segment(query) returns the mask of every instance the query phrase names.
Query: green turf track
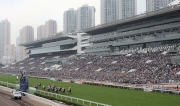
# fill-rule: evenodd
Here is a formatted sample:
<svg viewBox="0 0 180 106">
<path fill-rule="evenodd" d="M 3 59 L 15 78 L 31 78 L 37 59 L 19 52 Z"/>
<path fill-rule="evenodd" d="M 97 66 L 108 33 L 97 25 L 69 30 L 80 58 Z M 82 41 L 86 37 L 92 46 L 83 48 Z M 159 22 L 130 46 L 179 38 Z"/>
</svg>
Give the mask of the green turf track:
<svg viewBox="0 0 180 106">
<path fill-rule="evenodd" d="M 67 83 L 55 81 L 47 80 L 43 79 L 29 78 L 29 85 L 32 87 L 40 82 L 41 82 L 42 85 L 54 84 L 57 86 L 65 87 L 66 89 L 67 90 L 71 85 L 72 89 L 72 94 L 70 94 L 66 93 L 66 95 L 70 96 L 84 99 L 107 104 L 114 106 L 180 106 L 180 95 L 171 94 L 159 93 L 149 93 L 141 91 L 131 90 L 122 89 L 114 88 L 103 87 L 99 86 L 85 85 L 71 83 Z M 15 76 L 0 74 L 0 81 L 5 81 L 11 83 L 16 83 Z"/>
</svg>

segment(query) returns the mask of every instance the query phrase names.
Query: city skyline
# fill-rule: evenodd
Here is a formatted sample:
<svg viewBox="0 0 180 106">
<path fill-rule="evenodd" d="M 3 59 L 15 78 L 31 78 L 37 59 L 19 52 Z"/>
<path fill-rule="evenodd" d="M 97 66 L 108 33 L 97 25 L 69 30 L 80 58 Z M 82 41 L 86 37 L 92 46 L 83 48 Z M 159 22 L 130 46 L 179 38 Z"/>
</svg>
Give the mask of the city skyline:
<svg viewBox="0 0 180 106">
<path fill-rule="evenodd" d="M 49 20 L 45 22 L 44 31 L 44 37 L 46 38 L 50 36 L 54 36 L 57 32 L 57 24 L 56 20 Z"/>
<path fill-rule="evenodd" d="M 37 38 L 37 27 L 40 25 L 44 24 L 44 22 L 50 19 L 58 21 L 57 22 L 58 29 L 57 32 L 63 31 L 63 12 L 71 8 L 78 9 L 78 7 L 80 7 L 85 4 L 87 4 L 96 8 L 95 19 L 95 25 L 101 24 L 100 23 L 100 0 L 77 0 L 80 2 L 68 0 L 62 2 L 58 0 L 53 0 L 53 2 L 49 0 L 43 1 L 43 3 L 42 4 L 42 0 L 19 0 L 18 2 L 10 0 L 0 0 L 1 4 L 0 3 L 1 8 L 0 13 L 0 20 L 3 20 L 7 18 L 11 23 L 11 30 L 12 36 L 11 43 L 14 44 L 15 44 L 17 36 L 19 36 L 19 30 L 24 26 L 29 25 L 33 27 L 34 28 L 35 38 Z M 137 6 L 138 14 L 139 14 L 145 11 L 146 1 L 144 0 L 137 0 L 137 4 L 142 6 Z"/>
<path fill-rule="evenodd" d="M 101 16 L 101 24 L 103 24 L 111 22 L 122 19 L 136 15 L 137 15 L 137 0 L 133 0 L 129 1 L 130 0 L 126 1 L 128 0 L 123 1 L 125 0 L 101 0 L 100 4 L 101 14 L 100 12 Z"/>
<path fill-rule="evenodd" d="M 96 11 L 94 6 L 90 6 L 87 4 L 86 4 L 82 6 L 77 9 L 77 22 L 76 20 L 77 24 L 77 29 L 80 30 L 86 29 L 92 27 L 96 26 L 95 25 L 95 13 Z"/>
<path fill-rule="evenodd" d="M 11 23 L 6 19 L 1 21 L 0 22 L 0 61 L 5 54 L 5 52 L 3 51 L 5 51 L 4 47 L 7 45 L 10 45 L 11 43 L 10 39 L 11 41 Z"/>
<path fill-rule="evenodd" d="M 147 0 L 146 3 L 146 10 L 147 12 L 154 11 L 160 8 L 163 8 L 167 6 L 172 2 L 176 0 Z"/>
<path fill-rule="evenodd" d="M 19 30 L 19 44 L 26 43 L 33 41 L 34 41 L 34 28 L 31 26 L 25 26 Z M 27 56 L 26 52 L 28 51 L 24 49 L 26 48 L 22 46 L 19 46 L 19 59 L 22 60 L 26 58 Z"/>
<path fill-rule="evenodd" d="M 77 10 L 76 10 L 73 8 L 66 10 L 63 15 L 63 31 L 64 33 L 68 33 L 72 32 L 72 31 L 77 29 L 77 26 L 75 25 L 77 25 L 76 21 L 77 17 L 76 19 L 77 15 Z"/>
</svg>

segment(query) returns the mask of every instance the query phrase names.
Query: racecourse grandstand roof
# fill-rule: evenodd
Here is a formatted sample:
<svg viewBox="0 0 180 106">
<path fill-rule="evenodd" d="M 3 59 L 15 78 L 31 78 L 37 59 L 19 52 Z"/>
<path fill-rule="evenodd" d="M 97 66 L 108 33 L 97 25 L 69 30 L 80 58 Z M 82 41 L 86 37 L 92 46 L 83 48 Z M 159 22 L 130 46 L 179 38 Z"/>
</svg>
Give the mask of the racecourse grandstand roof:
<svg viewBox="0 0 180 106">
<path fill-rule="evenodd" d="M 54 42 L 62 40 L 70 39 L 71 38 L 76 39 L 77 37 L 73 35 L 65 35 L 61 36 L 56 36 L 50 37 L 43 39 L 38 40 L 26 43 L 20 44 L 18 45 L 21 46 L 33 46 L 45 43 Z"/>
<path fill-rule="evenodd" d="M 126 24 L 127 24 L 140 21 L 146 20 L 157 17 L 162 17 L 167 15 L 171 13 L 174 13 L 179 14 L 180 12 L 180 4 L 176 5 L 170 6 L 154 11 L 145 13 L 138 15 L 133 16 L 128 18 L 119 20 L 112 22 L 100 25 L 86 29 L 85 29 L 79 32 L 83 32 L 86 33 L 90 35 L 94 35 L 102 33 L 110 32 L 116 30 L 117 30 L 117 28 Z"/>
</svg>

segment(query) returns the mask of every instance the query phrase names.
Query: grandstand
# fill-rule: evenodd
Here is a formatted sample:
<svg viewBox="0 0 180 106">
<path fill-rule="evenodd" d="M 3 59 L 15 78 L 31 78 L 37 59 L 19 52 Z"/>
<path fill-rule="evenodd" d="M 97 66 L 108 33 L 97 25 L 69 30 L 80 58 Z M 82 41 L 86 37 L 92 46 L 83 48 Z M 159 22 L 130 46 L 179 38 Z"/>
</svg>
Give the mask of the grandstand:
<svg viewBox="0 0 180 106">
<path fill-rule="evenodd" d="M 28 53 L 29 57 L 32 57 L 40 55 L 54 55 L 60 53 L 60 54 L 65 53 L 65 54 L 70 53 L 83 53 L 82 49 L 83 50 L 86 46 L 88 46 L 87 42 L 88 36 L 85 34 L 79 34 L 78 36 L 72 35 L 62 35 L 56 34 L 55 36 L 43 39 L 37 40 L 32 42 L 21 44 L 19 45 L 26 47 L 27 55 Z"/>
<path fill-rule="evenodd" d="M 55 37 L 48 38 L 24 44 L 20 44 L 21 46 L 25 46 L 29 57 L 20 62 L 14 63 L 0 71 L 4 73 L 19 74 L 24 70 L 28 71 L 30 76 L 43 77 L 54 78 L 58 80 L 61 79 L 104 82 L 117 83 L 145 84 L 150 83 L 158 84 L 161 83 L 166 83 L 175 78 L 178 79 L 180 78 L 179 72 L 180 66 L 176 62 L 179 60 L 172 61 L 173 57 L 178 55 L 178 51 L 180 44 L 180 5 L 174 5 L 156 11 L 143 14 L 102 25 L 91 28 L 84 30 L 77 34 L 77 36 L 73 35 L 66 35 L 60 36 L 56 35 Z"/>
<path fill-rule="evenodd" d="M 86 52 L 87 54 L 102 55 L 113 55 L 128 54 L 126 53 L 137 51 L 134 49 L 142 49 L 150 47 L 154 47 L 167 45 L 178 44 L 179 42 L 180 36 L 180 6 L 179 4 L 177 5 L 171 6 L 155 11 L 142 14 L 132 17 L 105 24 L 87 29 L 83 31 L 91 36 L 89 40 L 90 46 L 86 48 Z"/>
<path fill-rule="evenodd" d="M 77 97 L 85 99 L 91 98 L 91 100 L 112 104 L 113 106 L 128 105 L 152 105 L 157 105 L 161 106 L 168 105 L 178 105 L 178 95 L 163 95 L 163 92 L 165 93 L 180 94 L 179 84 L 180 84 L 180 29 L 180 5 L 174 5 L 155 11 L 142 14 L 128 18 L 86 29 L 77 33 L 77 35 L 64 35 L 56 34 L 55 36 L 30 42 L 28 43 L 20 44 L 20 46 L 24 46 L 29 57 L 23 60 L 8 65 L 0 69 L 2 79 L 11 81 L 15 77 L 8 77 L 4 74 L 20 75 L 25 70 L 31 78 L 31 87 L 39 82 L 46 86 L 53 84 L 64 87 L 73 87 L 73 93 L 70 97 L 68 93 L 61 94 L 68 98 Z M 129 89 L 144 90 L 145 92 L 158 91 L 162 93 L 154 96 L 151 96 L 157 93 L 140 94 L 143 93 L 138 91 L 133 92 L 129 90 L 125 90 L 123 89 Z M 106 87 L 94 87 L 96 86 L 103 86 L 117 88 L 122 88 L 123 90 L 117 89 L 110 89 L 102 90 Z M 80 85 L 81 84 L 96 85 L 94 86 Z M 58 81 L 69 82 L 71 83 L 62 83 Z M 79 99 L 75 100 L 80 103 Z M 37 78 L 44 78 L 42 79 L 35 79 Z M 77 83 L 79 84 L 70 84 L 72 83 Z M 45 79 L 51 79 L 49 80 L 43 80 Z"/>
</svg>

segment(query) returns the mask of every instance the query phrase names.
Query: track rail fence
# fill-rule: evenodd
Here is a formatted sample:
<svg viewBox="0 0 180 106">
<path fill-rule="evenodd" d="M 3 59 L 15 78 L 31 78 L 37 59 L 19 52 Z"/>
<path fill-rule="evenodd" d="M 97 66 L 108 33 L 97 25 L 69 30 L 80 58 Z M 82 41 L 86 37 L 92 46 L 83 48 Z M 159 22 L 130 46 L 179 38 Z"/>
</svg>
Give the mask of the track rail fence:
<svg viewBox="0 0 180 106">
<path fill-rule="evenodd" d="M 6 86 L 6 87 L 15 89 L 18 85 L 6 82 L 0 81 L 0 85 Z"/>
<path fill-rule="evenodd" d="M 41 94 L 48 95 L 49 96 L 53 96 L 57 98 L 68 100 L 75 102 L 76 100 L 76 104 L 77 103 L 81 102 L 84 106 L 86 102 L 89 106 L 93 106 L 92 105 L 93 104 L 96 106 L 112 106 L 110 105 L 109 105 L 101 103 L 96 102 L 83 99 L 73 97 L 59 94 L 49 92 L 41 90 L 35 90 Z"/>
<path fill-rule="evenodd" d="M 100 103 L 88 100 L 77 98 L 69 96 L 58 94 L 45 91 L 41 90 L 37 90 L 35 91 L 41 93 L 39 94 L 44 94 L 49 96 L 53 96 L 57 98 L 68 100 L 78 103 L 82 103 L 83 105 L 87 104 L 86 105 L 88 104 L 90 106 L 111 106 L 111 105 Z M 18 85 L 6 82 L 0 81 L 0 85 L 4 85 L 3 86 L 16 88 L 17 86 Z"/>
</svg>

